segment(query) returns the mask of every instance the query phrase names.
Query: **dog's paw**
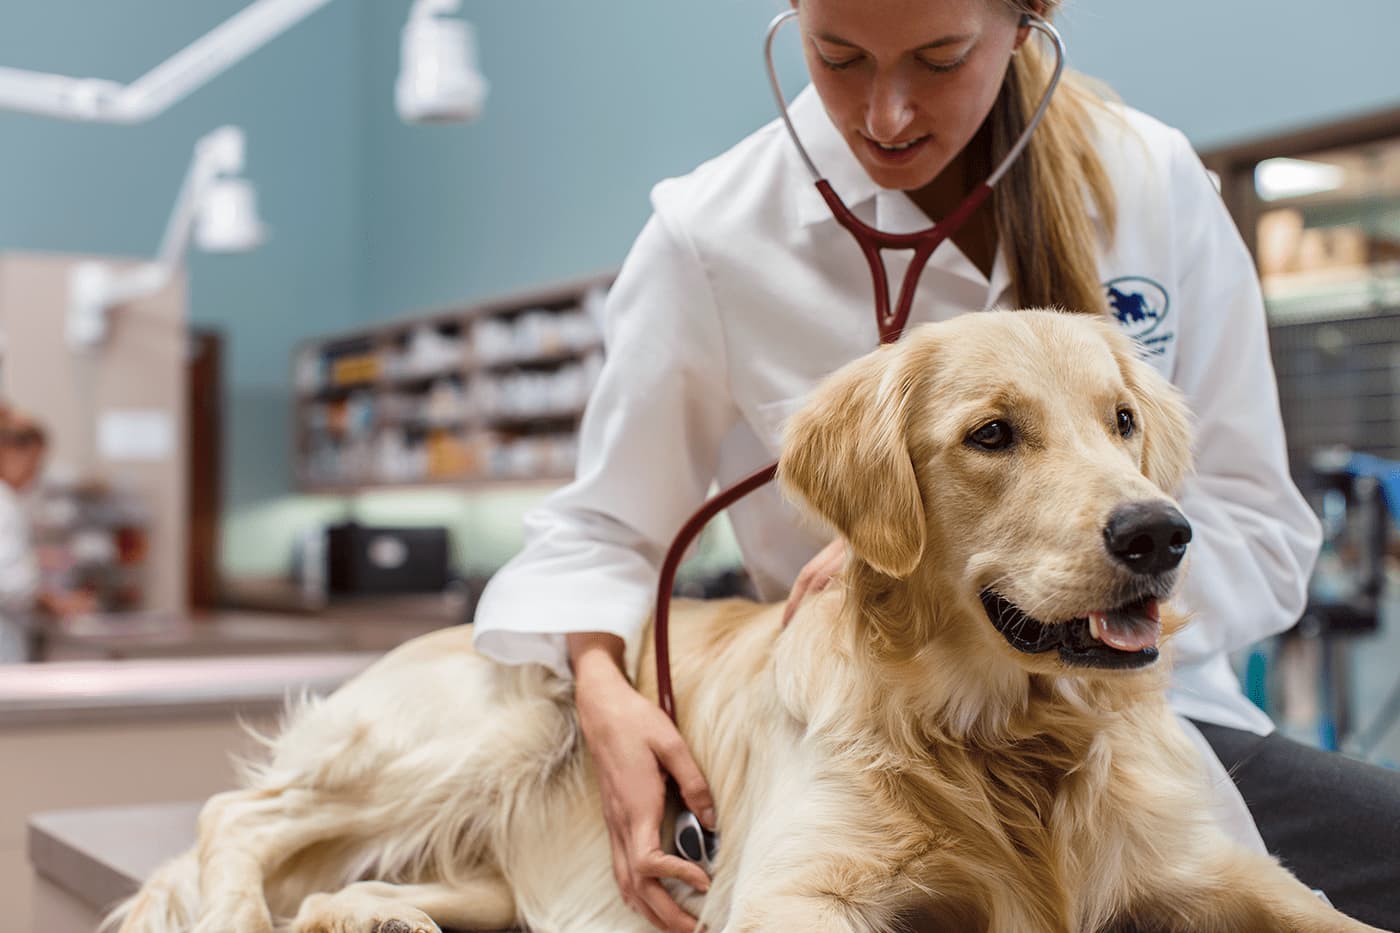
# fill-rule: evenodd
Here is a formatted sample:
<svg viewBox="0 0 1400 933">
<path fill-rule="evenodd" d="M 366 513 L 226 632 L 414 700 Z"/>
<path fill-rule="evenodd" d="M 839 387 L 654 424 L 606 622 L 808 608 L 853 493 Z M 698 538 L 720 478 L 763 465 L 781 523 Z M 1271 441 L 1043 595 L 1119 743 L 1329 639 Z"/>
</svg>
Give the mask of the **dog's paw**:
<svg viewBox="0 0 1400 933">
<path fill-rule="evenodd" d="M 338 896 L 323 894 L 312 895 L 303 904 L 292 926 L 293 933 L 441 933 L 440 929 L 426 913 L 405 905 L 391 904 L 347 891 Z"/>
<path fill-rule="evenodd" d="M 422 922 L 417 922 L 396 918 L 376 921 L 368 933 L 441 933 L 439 927 L 424 915 Z"/>
</svg>

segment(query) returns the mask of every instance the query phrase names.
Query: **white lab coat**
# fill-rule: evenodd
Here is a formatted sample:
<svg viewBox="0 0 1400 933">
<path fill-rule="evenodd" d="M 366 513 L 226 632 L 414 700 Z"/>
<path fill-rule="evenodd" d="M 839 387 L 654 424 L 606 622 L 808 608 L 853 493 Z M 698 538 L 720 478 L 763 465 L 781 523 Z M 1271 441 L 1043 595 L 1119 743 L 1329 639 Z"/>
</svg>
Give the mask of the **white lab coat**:
<svg viewBox="0 0 1400 933">
<path fill-rule="evenodd" d="M 7 482 L 0 481 L 0 664 L 24 662 L 29 659 L 29 627 L 39 580 L 39 571 L 32 545 L 28 518 L 19 498 Z"/>
<path fill-rule="evenodd" d="M 607 301 L 607 360 L 582 424 L 577 478 L 526 516 L 527 545 L 491 579 L 476 612 L 476 646 L 505 663 L 539 662 L 569 677 L 564 632 L 605 630 L 623 637 L 634 671 L 640 633 L 651 612 L 658 565 L 673 536 L 716 480 L 724 486 L 777 457 L 781 425 L 820 379 L 878 344 L 868 267 L 849 234 L 832 219 L 778 120 L 687 176 L 662 182 L 652 192 L 653 216 L 638 238 Z M 1250 257 L 1202 165 L 1183 134 L 1129 108 L 1097 117 L 1099 151 L 1118 198 L 1117 237 L 1100 236 L 1100 280 L 1116 289 L 1120 318 L 1157 368 L 1181 389 L 1196 414 L 1196 471 L 1178 497 L 1195 533 L 1182 599 L 1197 619 L 1177 640 L 1170 702 L 1178 714 L 1264 734 L 1273 726 L 1242 694 L 1225 653 L 1290 627 L 1304 606 L 1306 586 L 1320 541 L 1319 524 L 1289 477 L 1260 287 Z M 765 599 L 782 599 L 802 566 L 826 543 L 770 485 L 729 510 L 746 566 Z M 924 229 L 930 222 L 903 192 L 879 189 L 862 170 L 809 86 L 792 104 L 794 123 L 819 168 L 860 218 L 893 233 Z M 1013 305 L 1006 256 L 998 254 L 989 280 L 949 241 L 934 254 L 919 284 L 909 324 Z M 1241 837 L 1259 844 L 1235 794 L 1231 803 Z M 887 253 L 893 289 L 901 282 L 908 254 Z M 1230 783 L 1211 755 L 1220 783 Z"/>
</svg>

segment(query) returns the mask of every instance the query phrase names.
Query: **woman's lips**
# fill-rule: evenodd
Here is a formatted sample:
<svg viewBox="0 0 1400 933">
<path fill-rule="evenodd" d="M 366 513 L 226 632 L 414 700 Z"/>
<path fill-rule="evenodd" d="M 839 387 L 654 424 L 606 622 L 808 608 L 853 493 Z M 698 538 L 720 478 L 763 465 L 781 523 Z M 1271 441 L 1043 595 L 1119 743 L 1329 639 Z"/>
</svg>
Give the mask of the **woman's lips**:
<svg viewBox="0 0 1400 933">
<path fill-rule="evenodd" d="M 862 140 L 873 159 L 882 164 L 893 166 L 905 165 L 917 158 L 931 140 L 930 136 L 919 137 L 906 144 L 895 144 L 901 148 L 888 148 L 862 135 Z"/>
</svg>

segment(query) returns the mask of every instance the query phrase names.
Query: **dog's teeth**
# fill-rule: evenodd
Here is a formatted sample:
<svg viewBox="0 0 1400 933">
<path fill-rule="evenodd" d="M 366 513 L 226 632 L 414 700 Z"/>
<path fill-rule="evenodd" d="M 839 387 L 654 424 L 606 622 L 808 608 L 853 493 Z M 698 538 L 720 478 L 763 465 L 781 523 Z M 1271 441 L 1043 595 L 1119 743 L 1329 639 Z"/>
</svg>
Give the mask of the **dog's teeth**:
<svg viewBox="0 0 1400 933">
<path fill-rule="evenodd" d="M 1144 613 L 1148 619 L 1154 622 L 1160 623 L 1160 606 L 1158 600 L 1150 599 L 1144 605 Z"/>
<path fill-rule="evenodd" d="M 1097 640 L 1101 640 L 1101 634 L 1102 626 L 1107 616 L 1104 612 L 1095 611 L 1088 614 L 1088 618 L 1091 637 Z"/>
</svg>

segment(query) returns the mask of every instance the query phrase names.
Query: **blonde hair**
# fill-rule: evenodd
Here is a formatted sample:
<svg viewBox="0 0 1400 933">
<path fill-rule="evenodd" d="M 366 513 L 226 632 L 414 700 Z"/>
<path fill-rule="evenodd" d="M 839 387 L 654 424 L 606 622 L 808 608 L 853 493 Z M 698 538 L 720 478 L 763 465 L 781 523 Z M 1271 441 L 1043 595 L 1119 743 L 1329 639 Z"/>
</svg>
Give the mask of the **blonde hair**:
<svg viewBox="0 0 1400 933">
<path fill-rule="evenodd" d="M 1081 76 L 1067 70 L 1042 123 L 1032 136 L 1028 146 L 996 187 L 993 201 L 998 239 L 1006 252 L 1017 305 L 1024 307 L 1056 307 L 1077 311 L 1103 312 L 1107 306 L 1097 264 L 1097 231 L 1087 205 L 1092 196 L 1104 224 L 1104 232 L 1111 242 L 1116 225 L 1116 195 L 1094 148 L 1092 112 L 1104 109 L 1103 89 Z M 1033 33 L 1013 57 L 1000 93 L 988 117 L 993 164 L 1000 160 L 1023 131 L 1053 73 L 1054 57 L 1038 34 Z M 1062 0 L 1044 0 L 1043 12 L 1032 0 L 1001 0 L 1017 13 L 1051 17 Z"/>
</svg>

